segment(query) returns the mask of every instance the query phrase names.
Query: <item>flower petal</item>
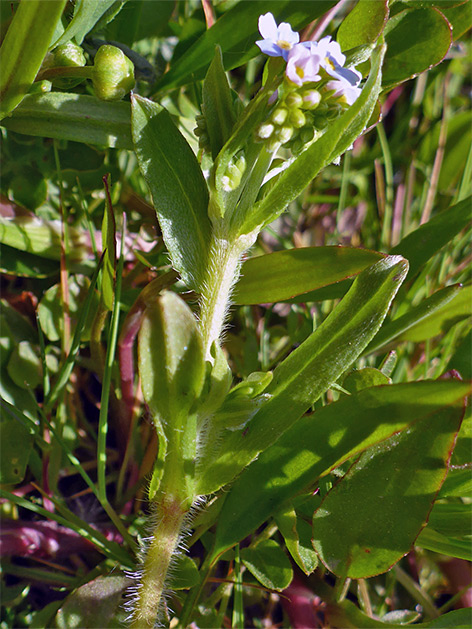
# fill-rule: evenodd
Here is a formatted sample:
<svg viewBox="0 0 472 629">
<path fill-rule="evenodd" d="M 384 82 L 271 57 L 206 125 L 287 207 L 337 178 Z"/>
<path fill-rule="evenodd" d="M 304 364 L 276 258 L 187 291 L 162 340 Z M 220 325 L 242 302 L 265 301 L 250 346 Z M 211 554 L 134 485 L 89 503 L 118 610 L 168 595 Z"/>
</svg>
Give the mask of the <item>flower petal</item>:
<svg viewBox="0 0 472 629">
<path fill-rule="evenodd" d="M 269 56 L 282 56 L 282 51 L 279 46 L 278 46 L 269 39 L 259 40 L 255 42 L 256 44 L 264 54 L 266 54 Z"/>
<path fill-rule="evenodd" d="M 259 31 L 264 39 L 270 39 L 277 42 L 278 36 L 278 30 L 276 22 L 274 17 L 272 13 L 269 12 L 265 14 L 260 16 L 258 22 Z"/>
</svg>

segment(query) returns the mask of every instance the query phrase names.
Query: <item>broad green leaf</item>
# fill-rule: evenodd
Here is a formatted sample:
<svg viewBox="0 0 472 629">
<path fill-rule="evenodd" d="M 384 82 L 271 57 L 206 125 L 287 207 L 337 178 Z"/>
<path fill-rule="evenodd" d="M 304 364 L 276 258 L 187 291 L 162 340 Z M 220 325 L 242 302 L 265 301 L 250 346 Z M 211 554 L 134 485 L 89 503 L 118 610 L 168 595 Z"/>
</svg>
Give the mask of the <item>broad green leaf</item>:
<svg viewBox="0 0 472 629">
<path fill-rule="evenodd" d="M 355 393 L 361 390 L 369 387 L 390 384 L 391 382 L 390 378 L 380 371 L 372 367 L 367 367 L 362 369 L 352 371 L 344 380 L 342 386 L 350 392 Z"/>
<path fill-rule="evenodd" d="M 390 251 L 391 255 L 401 255 L 408 259 L 410 265 L 409 278 L 411 278 L 419 272 L 425 263 L 457 234 L 471 223 L 471 216 L 470 212 L 472 197 L 470 196 L 455 205 L 435 215 L 431 220 L 403 238 L 401 242 Z"/>
<path fill-rule="evenodd" d="M 34 389 L 40 385 L 42 381 L 42 365 L 39 352 L 30 342 L 24 340 L 15 345 L 8 361 L 7 368 L 8 374 L 16 385 L 24 389 Z"/>
<path fill-rule="evenodd" d="M 53 45 L 55 47 L 74 39 L 77 44 L 81 44 L 86 34 L 91 31 L 100 19 L 107 13 L 113 14 L 118 12 L 126 0 L 76 0 L 74 7 L 74 14 L 71 21 L 61 36 Z"/>
<path fill-rule="evenodd" d="M 261 52 L 255 45 L 255 41 L 261 37 L 258 31 L 258 17 L 267 12 L 273 13 L 277 22 L 288 21 L 295 30 L 304 26 L 321 15 L 328 10 L 336 3 L 332 0 L 320 0 L 315 3 L 307 2 L 303 0 L 251 0 L 251 2 L 240 2 L 230 9 L 185 52 L 171 67 L 158 83 L 158 88 L 174 88 L 203 78 L 214 54 L 215 45 L 221 46 L 223 54 L 225 70 L 229 70 L 245 63 L 250 59 Z"/>
<path fill-rule="evenodd" d="M 437 310 L 426 320 L 415 323 L 415 325 L 407 329 L 395 338 L 399 341 L 408 341 L 419 342 L 446 332 L 450 327 L 472 315 L 472 284 L 462 287 L 460 291 L 450 300 Z"/>
<path fill-rule="evenodd" d="M 387 571 L 408 552 L 426 522 L 436 496 L 446 476 L 448 464 L 464 412 L 462 400 L 456 404 L 436 411 L 383 442 L 366 450 L 345 475 L 330 491 L 313 515 L 313 544 L 323 564 L 332 572 L 339 576 L 355 578 L 367 578 Z"/>
<path fill-rule="evenodd" d="M 39 70 L 46 54 L 56 27 L 66 4 L 66 0 L 57 0 L 53 2 L 45 2 L 41 0 L 29 0 L 17 6 L 15 14 L 6 34 L 0 49 L 0 55 L 2 59 L 0 66 L 0 119 L 4 118 L 7 114 L 17 107 L 27 93 Z"/>
<path fill-rule="evenodd" d="M 2 408 L 2 417 L 0 421 L 0 444 L 1 448 L 0 463 L 0 484 L 15 484 L 21 482 L 24 478 L 33 443 L 33 437 L 29 428 L 15 419 L 4 416 Z"/>
<path fill-rule="evenodd" d="M 453 496 L 456 497 L 469 497 L 472 493 L 472 476 L 469 469 L 451 469 L 441 489 L 439 496 L 441 498 Z"/>
<path fill-rule="evenodd" d="M 355 455 L 399 432 L 422 418 L 426 420 L 435 412 L 449 405 L 454 405 L 471 391 L 470 384 L 452 380 L 448 381 L 429 381 L 369 388 L 317 410 L 314 414 L 303 417 L 284 433 L 283 437 L 258 457 L 236 481 L 227 496 L 219 514 L 213 557 L 248 535 L 297 494 L 308 487 L 312 487 L 319 477 L 326 474 Z"/>
<path fill-rule="evenodd" d="M 44 219 L 37 217 L 21 216 L 10 218 L 0 217 L 0 242 L 13 248 L 46 258 L 60 260 L 61 252 L 61 221 Z M 85 254 L 85 249 L 82 234 L 76 229 L 70 226 L 69 230 L 70 238 L 70 261 L 81 261 Z"/>
<path fill-rule="evenodd" d="M 275 520 L 280 532 L 283 537 L 288 550 L 299 568 L 307 575 L 313 573 L 318 564 L 318 559 L 312 545 L 312 528 L 310 524 L 302 518 L 298 518 L 294 508 L 291 505 L 276 514 Z"/>
<path fill-rule="evenodd" d="M 441 7 L 441 11 L 445 16 L 451 25 L 453 30 L 453 38 L 455 42 L 458 39 L 468 31 L 472 26 L 472 13 L 470 9 L 470 4 L 468 0 L 460 3 L 453 3 L 457 6 L 447 6 Z"/>
<path fill-rule="evenodd" d="M 429 517 L 428 524 L 437 531 L 445 535 L 456 536 L 466 536 L 472 534 L 471 526 L 472 520 L 472 506 L 470 503 L 452 502 L 450 503 L 435 503 Z"/>
<path fill-rule="evenodd" d="M 365 351 L 367 353 L 374 351 L 390 343 L 395 339 L 405 340 L 410 334 L 417 337 L 416 340 L 423 340 L 435 335 L 434 332 L 437 328 L 436 322 L 439 315 L 441 321 L 452 317 L 448 304 L 453 308 L 453 312 L 457 311 L 454 305 L 458 296 L 465 289 L 459 284 L 455 284 L 438 291 L 402 316 L 386 324 Z M 446 311 L 450 314 L 440 314 Z M 471 299 L 470 293 L 467 298 Z M 422 337 L 418 339 L 418 335 Z"/>
<path fill-rule="evenodd" d="M 189 286 L 197 289 L 201 287 L 205 275 L 210 236 L 210 223 L 207 212 L 208 198 L 207 186 L 199 165 L 190 147 L 172 121 L 167 111 L 158 104 L 138 96 L 132 96 L 132 128 L 134 144 L 141 170 L 150 189 L 165 242 L 175 268 Z"/>
<path fill-rule="evenodd" d="M 236 120 L 234 115 L 231 90 L 226 76 L 224 71 L 220 46 L 216 48 L 214 58 L 210 66 L 204 81 L 202 89 L 202 111 L 205 118 L 207 132 L 209 137 L 212 155 L 214 159 L 231 134 L 232 129 Z"/>
<path fill-rule="evenodd" d="M 311 247 L 286 250 L 248 259 L 242 265 L 241 278 L 237 284 L 233 300 L 240 305 L 247 304 L 270 303 L 288 299 L 358 274 L 367 267 L 384 256 L 380 253 L 368 250 L 334 246 L 332 247 Z"/>
<path fill-rule="evenodd" d="M 64 601 L 55 618 L 54 626 L 58 629 L 80 629 L 86 627 L 90 629 L 117 628 L 123 626 L 124 618 L 124 612 L 122 608 L 123 596 L 126 591 L 133 583 L 130 577 L 108 575 L 99 577 L 81 586 L 72 592 Z"/>
<path fill-rule="evenodd" d="M 303 152 L 295 160 L 281 175 L 265 196 L 257 203 L 243 226 L 243 231 L 248 234 L 257 227 L 266 225 L 273 221 L 308 185 L 311 181 L 321 170 L 349 148 L 352 143 L 363 131 L 375 107 L 380 90 L 381 78 L 381 70 L 385 47 L 380 45 L 372 54 L 372 68 L 368 79 L 358 99 L 330 126 L 321 138 L 316 141 Z"/>
<path fill-rule="evenodd" d="M 200 581 L 200 575 L 197 567 L 194 561 L 190 557 L 180 554 L 176 558 L 175 565 L 172 566 L 171 573 L 169 576 L 169 580 L 168 587 L 173 590 L 187 589 L 196 586 Z"/>
<path fill-rule="evenodd" d="M 211 461 L 205 462 L 206 466 L 201 472 L 199 493 L 211 493 L 231 480 L 263 450 L 276 441 L 319 397 L 353 362 L 376 333 L 385 317 L 391 302 L 406 274 L 408 265 L 404 259 L 397 257 L 386 257 L 364 271 L 358 276 L 349 292 L 338 306 L 310 337 L 276 368 L 273 379 L 266 392 L 272 396 L 255 415 L 243 432 L 235 432 L 222 439 L 220 454 Z"/>
<path fill-rule="evenodd" d="M 428 550 L 452 557 L 463 559 L 467 561 L 472 561 L 471 541 L 470 537 L 459 539 L 447 536 L 437 531 L 432 526 L 428 526 L 422 530 L 416 541 L 416 545 Z"/>
<path fill-rule="evenodd" d="M 173 292 L 165 292 L 154 302 L 148 304 L 145 311 L 138 338 L 139 370 L 144 398 L 154 416 L 164 421 L 164 431 L 181 428 L 172 424 L 177 421 L 184 421 L 201 392 L 204 382 L 205 368 L 202 339 L 193 313 L 181 298 Z"/>
<path fill-rule="evenodd" d="M 10 275 L 22 277 L 29 277 L 42 278 L 49 277 L 55 274 L 59 273 L 59 262 L 51 260 L 32 254 L 22 251 L 20 256 L 18 249 L 2 244 L 0 247 L 0 272 Z"/>
<path fill-rule="evenodd" d="M 54 92 L 40 95 L 27 95 L 11 115 L 2 121 L 3 126 L 16 132 L 36 136 L 70 140 L 106 147 L 132 149 L 130 118 L 130 108 L 129 103 L 121 102 L 104 102 L 92 96 Z"/>
<path fill-rule="evenodd" d="M 419 9 L 407 9 L 390 18 L 385 28 L 385 35 L 387 47 L 383 77 L 383 86 L 393 86 L 415 76 L 441 62 L 447 53 L 452 42 L 452 28 L 441 12 L 433 8 L 421 8 Z"/>
<path fill-rule="evenodd" d="M 472 379 L 472 326 L 467 332 L 464 338 L 456 349 L 447 366 L 447 370 L 456 369 L 464 379 Z"/>
<path fill-rule="evenodd" d="M 254 546 L 241 549 L 240 556 L 242 562 L 263 586 L 275 590 L 281 591 L 288 587 L 292 580 L 293 576 L 293 571 L 289 559 L 278 543 L 275 540 L 269 539 L 260 542 Z"/>
<path fill-rule="evenodd" d="M 375 43 L 382 32 L 388 18 L 389 10 L 387 0 L 382 0 L 375 2 L 368 0 L 360 0 L 342 22 L 338 30 L 336 38 L 342 49 L 344 51 L 363 45 Z"/>
</svg>

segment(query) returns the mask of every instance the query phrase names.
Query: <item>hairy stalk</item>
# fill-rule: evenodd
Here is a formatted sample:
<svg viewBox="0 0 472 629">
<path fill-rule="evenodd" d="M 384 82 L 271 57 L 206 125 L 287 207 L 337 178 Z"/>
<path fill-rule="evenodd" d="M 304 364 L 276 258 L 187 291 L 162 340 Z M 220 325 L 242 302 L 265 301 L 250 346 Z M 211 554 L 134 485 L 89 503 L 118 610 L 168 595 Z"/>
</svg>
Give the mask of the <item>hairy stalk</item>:
<svg viewBox="0 0 472 629">
<path fill-rule="evenodd" d="M 156 504 L 154 516 L 157 522 L 146 554 L 137 598 L 130 629 L 148 629 L 155 626 L 157 615 L 162 605 L 162 599 L 170 566 L 175 556 L 184 520 L 187 514 L 187 509 L 182 505 L 182 501 L 177 497 L 170 495 L 166 495 Z"/>
</svg>

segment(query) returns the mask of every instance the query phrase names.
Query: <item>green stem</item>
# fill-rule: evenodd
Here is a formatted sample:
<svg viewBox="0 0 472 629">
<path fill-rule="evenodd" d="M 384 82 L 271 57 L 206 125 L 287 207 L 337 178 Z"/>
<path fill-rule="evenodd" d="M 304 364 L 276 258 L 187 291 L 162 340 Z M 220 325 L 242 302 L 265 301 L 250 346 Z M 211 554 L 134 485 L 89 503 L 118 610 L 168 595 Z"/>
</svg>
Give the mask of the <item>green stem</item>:
<svg viewBox="0 0 472 629">
<path fill-rule="evenodd" d="M 187 511 L 180 498 L 168 494 L 163 495 L 162 499 L 156 506 L 154 516 L 157 522 L 152 536 L 152 540 L 148 548 L 143 568 L 140 588 L 131 629 L 148 629 L 156 624 L 156 617 L 161 606 L 163 593 L 169 568 L 175 555 L 182 527 Z"/>
<path fill-rule="evenodd" d="M 48 80 L 60 78 L 82 78 L 91 79 L 93 75 L 93 66 L 85 66 L 81 67 L 73 66 L 63 66 L 59 67 L 47 68 L 37 74 L 36 81 L 44 80 Z"/>
</svg>

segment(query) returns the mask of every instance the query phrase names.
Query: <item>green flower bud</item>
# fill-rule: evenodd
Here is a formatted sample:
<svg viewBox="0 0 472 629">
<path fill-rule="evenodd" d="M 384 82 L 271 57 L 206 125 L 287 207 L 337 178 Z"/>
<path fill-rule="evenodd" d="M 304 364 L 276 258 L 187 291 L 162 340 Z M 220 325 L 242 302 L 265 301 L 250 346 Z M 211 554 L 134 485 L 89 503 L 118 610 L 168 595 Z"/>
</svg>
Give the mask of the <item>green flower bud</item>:
<svg viewBox="0 0 472 629">
<path fill-rule="evenodd" d="M 300 139 L 303 144 L 307 144 L 307 143 L 312 141 L 314 137 L 314 129 L 311 125 L 310 127 L 304 127 L 300 132 Z"/>
<path fill-rule="evenodd" d="M 300 109 L 295 109 L 295 108 L 290 111 L 289 121 L 295 128 L 299 128 L 303 127 L 306 123 L 306 119 L 304 114 L 303 113 Z"/>
<path fill-rule="evenodd" d="M 135 83 L 134 74 L 134 66 L 130 59 L 117 47 L 109 45 L 104 45 L 100 47 L 95 56 L 92 80 L 97 97 L 102 100 L 109 101 L 120 100 L 133 88 Z"/>
<path fill-rule="evenodd" d="M 284 144 L 288 142 L 292 137 L 294 131 L 293 127 L 288 126 L 284 126 L 277 129 L 276 134 L 277 137 L 280 142 L 280 143 Z"/>
<path fill-rule="evenodd" d="M 29 94 L 40 94 L 47 93 L 51 91 L 52 85 L 51 81 L 44 79 L 43 80 L 34 82 L 29 90 Z"/>
<path fill-rule="evenodd" d="M 302 106 L 303 102 L 302 96 L 298 92 L 294 91 L 295 92 L 291 92 L 287 95 L 285 99 L 285 103 L 288 107 L 292 108 L 293 107 L 298 107 Z"/>
<path fill-rule="evenodd" d="M 314 117 L 314 119 L 313 123 L 315 128 L 317 129 L 324 130 L 328 125 L 328 121 L 326 116 L 324 115 L 319 115 Z"/>
<path fill-rule="evenodd" d="M 310 110 L 317 108 L 321 101 L 321 94 L 316 90 L 310 89 L 312 90 L 305 90 L 302 94 L 303 107 Z"/>
<path fill-rule="evenodd" d="M 257 132 L 258 137 L 263 140 L 267 139 L 271 137 L 274 131 L 274 125 L 269 123 L 265 123 L 260 126 Z"/>
<path fill-rule="evenodd" d="M 304 144 L 301 138 L 297 137 L 293 142 L 290 147 L 291 153 L 295 156 L 299 155 L 303 150 L 304 148 Z"/>
<path fill-rule="evenodd" d="M 54 66 L 77 67 L 85 66 L 86 60 L 83 51 L 81 47 L 71 42 L 68 42 L 59 46 L 53 51 L 54 59 Z"/>
<path fill-rule="evenodd" d="M 282 107 L 278 107 L 273 113 L 271 117 L 271 120 L 277 125 L 282 125 L 285 121 L 287 117 L 288 113 L 288 110 Z"/>
</svg>

